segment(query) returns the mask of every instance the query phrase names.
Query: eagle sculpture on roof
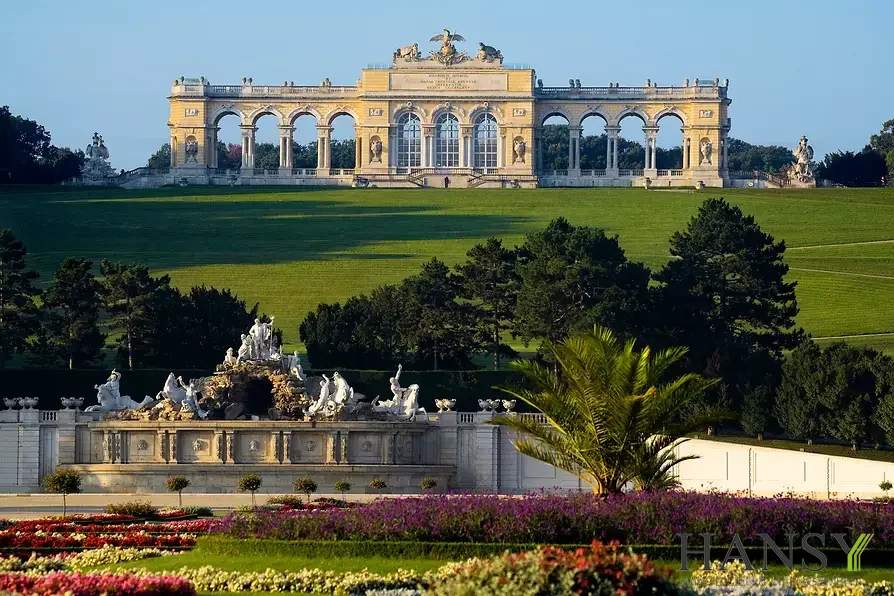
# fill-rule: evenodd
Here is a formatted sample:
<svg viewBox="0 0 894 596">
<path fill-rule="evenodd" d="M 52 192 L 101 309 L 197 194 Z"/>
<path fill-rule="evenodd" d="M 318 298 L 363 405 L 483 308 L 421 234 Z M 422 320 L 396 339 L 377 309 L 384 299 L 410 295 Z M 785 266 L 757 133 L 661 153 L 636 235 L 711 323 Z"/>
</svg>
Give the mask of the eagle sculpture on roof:
<svg viewBox="0 0 894 596">
<path fill-rule="evenodd" d="M 444 28 L 442 33 L 431 37 L 430 41 L 436 41 L 441 42 L 445 45 L 449 44 L 454 41 L 461 42 L 465 41 L 465 38 L 460 35 L 456 33 L 452 33 L 449 29 Z"/>
</svg>

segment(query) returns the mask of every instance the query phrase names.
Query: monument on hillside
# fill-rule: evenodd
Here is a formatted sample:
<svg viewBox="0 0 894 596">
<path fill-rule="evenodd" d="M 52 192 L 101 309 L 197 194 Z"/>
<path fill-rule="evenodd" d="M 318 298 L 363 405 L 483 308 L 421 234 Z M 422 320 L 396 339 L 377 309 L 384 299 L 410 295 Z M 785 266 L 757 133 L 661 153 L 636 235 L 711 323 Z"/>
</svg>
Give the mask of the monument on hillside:
<svg viewBox="0 0 894 596">
<path fill-rule="evenodd" d="M 98 132 L 94 132 L 91 143 L 86 146 L 85 153 L 86 159 L 81 171 L 81 178 L 83 183 L 92 184 L 103 184 L 107 182 L 110 177 L 114 176 L 114 171 L 109 162 L 109 152 L 102 137 Z"/>
<path fill-rule="evenodd" d="M 797 146 L 792 152 L 795 160 L 789 167 L 788 171 L 789 185 L 794 187 L 809 188 L 815 187 L 816 183 L 813 165 L 814 150 L 808 143 L 807 136 L 802 136 Z"/>
</svg>

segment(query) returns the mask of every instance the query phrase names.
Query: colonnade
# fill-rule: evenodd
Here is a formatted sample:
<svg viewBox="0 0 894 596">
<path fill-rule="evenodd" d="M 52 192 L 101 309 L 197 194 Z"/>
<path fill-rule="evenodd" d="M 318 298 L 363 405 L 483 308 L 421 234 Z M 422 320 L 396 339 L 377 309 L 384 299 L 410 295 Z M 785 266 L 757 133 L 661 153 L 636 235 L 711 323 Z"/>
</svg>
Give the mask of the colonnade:
<svg viewBox="0 0 894 596">
<path fill-rule="evenodd" d="M 618 148 L 621 126 L 605 125 L 606 144 L 605 149 L 605 176 L 618 176 L 620 169 L 618 163 Z M 659 126 L 643 126 L 644 147 L 643 175 L 653 175 L 658 170 L 657 161 L 658 148 L 657 141 Z M 582 133 L 583 126 L 568 126 L 568 159 L 567 176 L 579 176 L 581 172 L 580 162 Z M 681 145 L 682 155 L 681 169 L 687 170 L 700 165 L 698 138 L 692 138 L 692 130 L 684 126 L 681 130 L 683 136 Z M 543 149 L 544 143 L 542 126 L 535 130 L 534 140 L 537 172 L 547 172 L 544 163 Z M 721 135 L 717 152 L 717 168 L 722 171 L 728 170 L 728 146 L 725 130 Z"/>
<path fill-rule="evenodd" d="M 294 163 L 292 150 L 295 127 L 291 125 L 278 125 L 279 135 L 278 147 L 279 157 L 279 169 L 291 173 Z M 250 124 L 240 124 L 242 169 L 253 169 L 255 165 L 255 154 L 257 126 Z M 328 125 L 316 125 L 317 139 L 317 169 L 327 171 L 331 168 L 331 155 L 332 127 Z M 219 167 L 218 163 L 217 146 L 220 127 L 212 127 L 206 142 L 208 153 L 206 162 L 210 167 L 215 169 Z M 359 166 L 361 145 L 360 139 L 355 136 L 355 166 Z"/>
</svg>

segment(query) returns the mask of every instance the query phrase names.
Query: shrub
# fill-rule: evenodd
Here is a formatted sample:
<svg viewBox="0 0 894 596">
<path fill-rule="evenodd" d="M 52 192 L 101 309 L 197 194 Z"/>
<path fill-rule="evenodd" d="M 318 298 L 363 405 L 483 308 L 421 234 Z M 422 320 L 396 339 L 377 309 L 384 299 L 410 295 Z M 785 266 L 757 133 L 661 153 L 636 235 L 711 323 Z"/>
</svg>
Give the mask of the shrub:
<svg viewBox="0 0 894 596">
<path fill-rule="evenodd" d="M 387 486 L 386 482 L 379 478 L 374 478 L 369 482 L 368 486 L 370 489 L 379 491 L 384 490 Z"/>
<path fill-rule="evenodd" d="M 283 495 L 270 498 L 267 503 L 270 504 L 281 505 L 288 509 L 302 509 L 304 504 L 300 497 L 293 495 Z"/>
<path fill-rule="evenodd" d="M 879 487 L 883 492 L 887 493 L 894 485 L 889 481 L 886 480 L 881 483 L 880 483 Z"/>
<path fill-rule="evenodd" d="M 74 470 L 56 469 L 53 473 L 45 477 L 43 482 L 45 490 L 50 493 L 61 494 L 63 499 L 63 510 L 62 514 L 63 518 L 66 516 L 67 502 L 67 495 L 80 493 L 81 479 L 80 474 Z"/>
<path fill-rule="evenodd" d="M 308 477 L 303 477 L 295 480 L 293 484 L 296 491 L 304 494 L 308 505 L 310 502 L 310 495 L 314 493 L 318 490 L 318 485 L 314 480 Z"/>
<path fill-rule="evenodd" d="M 120 503 L 111 503 L 105 506 L 105 512 L 109 514 L 121 515 L 125 515 L 143 519 L 149 519 L 157 517 L 159 512 L 157 507 L 148 502 L 135 501 Z"/>
<path fill-rule="evenodd" d="M 211 507 L 205 506 L 190 506 L 181 508 L 184 513 L 188 515 L 194 515 L 200 517 L 213 517 L 213 511 Z"/>
<path fill-rule="evenodd" d="M 73 573 L 56 571 L 45 575 L 32 575 L 20 573 L 0 573 L 0 593 L 29 594 L 128 594 L 141 596 L 156 595 L 195 595 L 195 590 L 191 582 L 177 576 L 147 575 L 139 575 L 132 573 L 113 574 L 109 573 Z"/>
<path fill-rule="evenodd" d="M 337 492 L 341 493 L 343 498 L 345 494 L 351 490 L 351 483 L 344 480 L 340 480 L 335 483 L 334 487 Z"/>
<path fill-rule="evenodd" d="M 251 496 L 252 506 L 254 507 L 256 503 L 255 500 L 255 494 L 257 490 L 259 490 L 262 484 L 262 480 L 260 476 L 256 474 L 246 474 L 240 478 L 238 486 L 239 490 L 243 492 L 250 492 Z"/>
<path fill-rule="evenodd" d="M 594 541 L 590 547 L 571 551 L 553 547 L 543 547 L 538 550 L 514 554 L 506 554 L 488 559 L 473 559 L 444 566 L 439 571 L 440 580 L 434 582 L 428 593 L 438 596 L 477 594 L 656 594 L 673 595 L 681 592 L 670 580 L 670 571 L 659 571 L 645 556 L 624 552 L 615 544 L 605 545 Z"/>
<path fill-rule="evenodd" d="M 178 504 L 182 509 L 182 491 L 189 486 L 190 482 L 188 479 L 182 476 L 174 476 L 167 479 L 166 483 L 167 489 L 171 492 L 178 492 Z"/>
<path fill-rule="evenodd" d="M 420 488 L 424 491 L 428 491 L 432 490 L 437 487 L 437 480 L 433 478 L 429 477 L 424 477 L 420 482 Z"/>
</svg>

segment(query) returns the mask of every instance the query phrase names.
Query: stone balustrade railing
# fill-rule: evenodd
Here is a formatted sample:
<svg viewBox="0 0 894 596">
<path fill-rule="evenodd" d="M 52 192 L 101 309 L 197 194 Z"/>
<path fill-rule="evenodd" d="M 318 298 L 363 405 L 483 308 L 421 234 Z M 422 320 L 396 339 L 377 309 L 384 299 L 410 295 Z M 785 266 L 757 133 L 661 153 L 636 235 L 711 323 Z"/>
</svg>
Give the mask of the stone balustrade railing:
<svg viewBox="0 0 894 596">
<path fill-rule="evenodd" d="M 186 83 L 171 86 L 171 96 L 230 98 L 243 98 L 247 97 L 268 98 L 298 98 L 308 96 L 319 98 L 336 97 L 355 97 L 359 95 L 359 89 L 355 86 L 344 86 L 322 85 L 314 86 L 300 85 L 225 85 L 191 84 Z"/>
<path fill-rule="evenodd" d="M 535 88 L 535 95 L 544 98 L 550 98 L 573 99 L 577 97 L 589 99 L 603 99 L 607 100 L 616 99 L 658 100 L 665 99 L 723 99 L 727 97 L 727 87 L 721 86 L 698 86 L 622 86 L 540 87 Z"/>
</svg>

